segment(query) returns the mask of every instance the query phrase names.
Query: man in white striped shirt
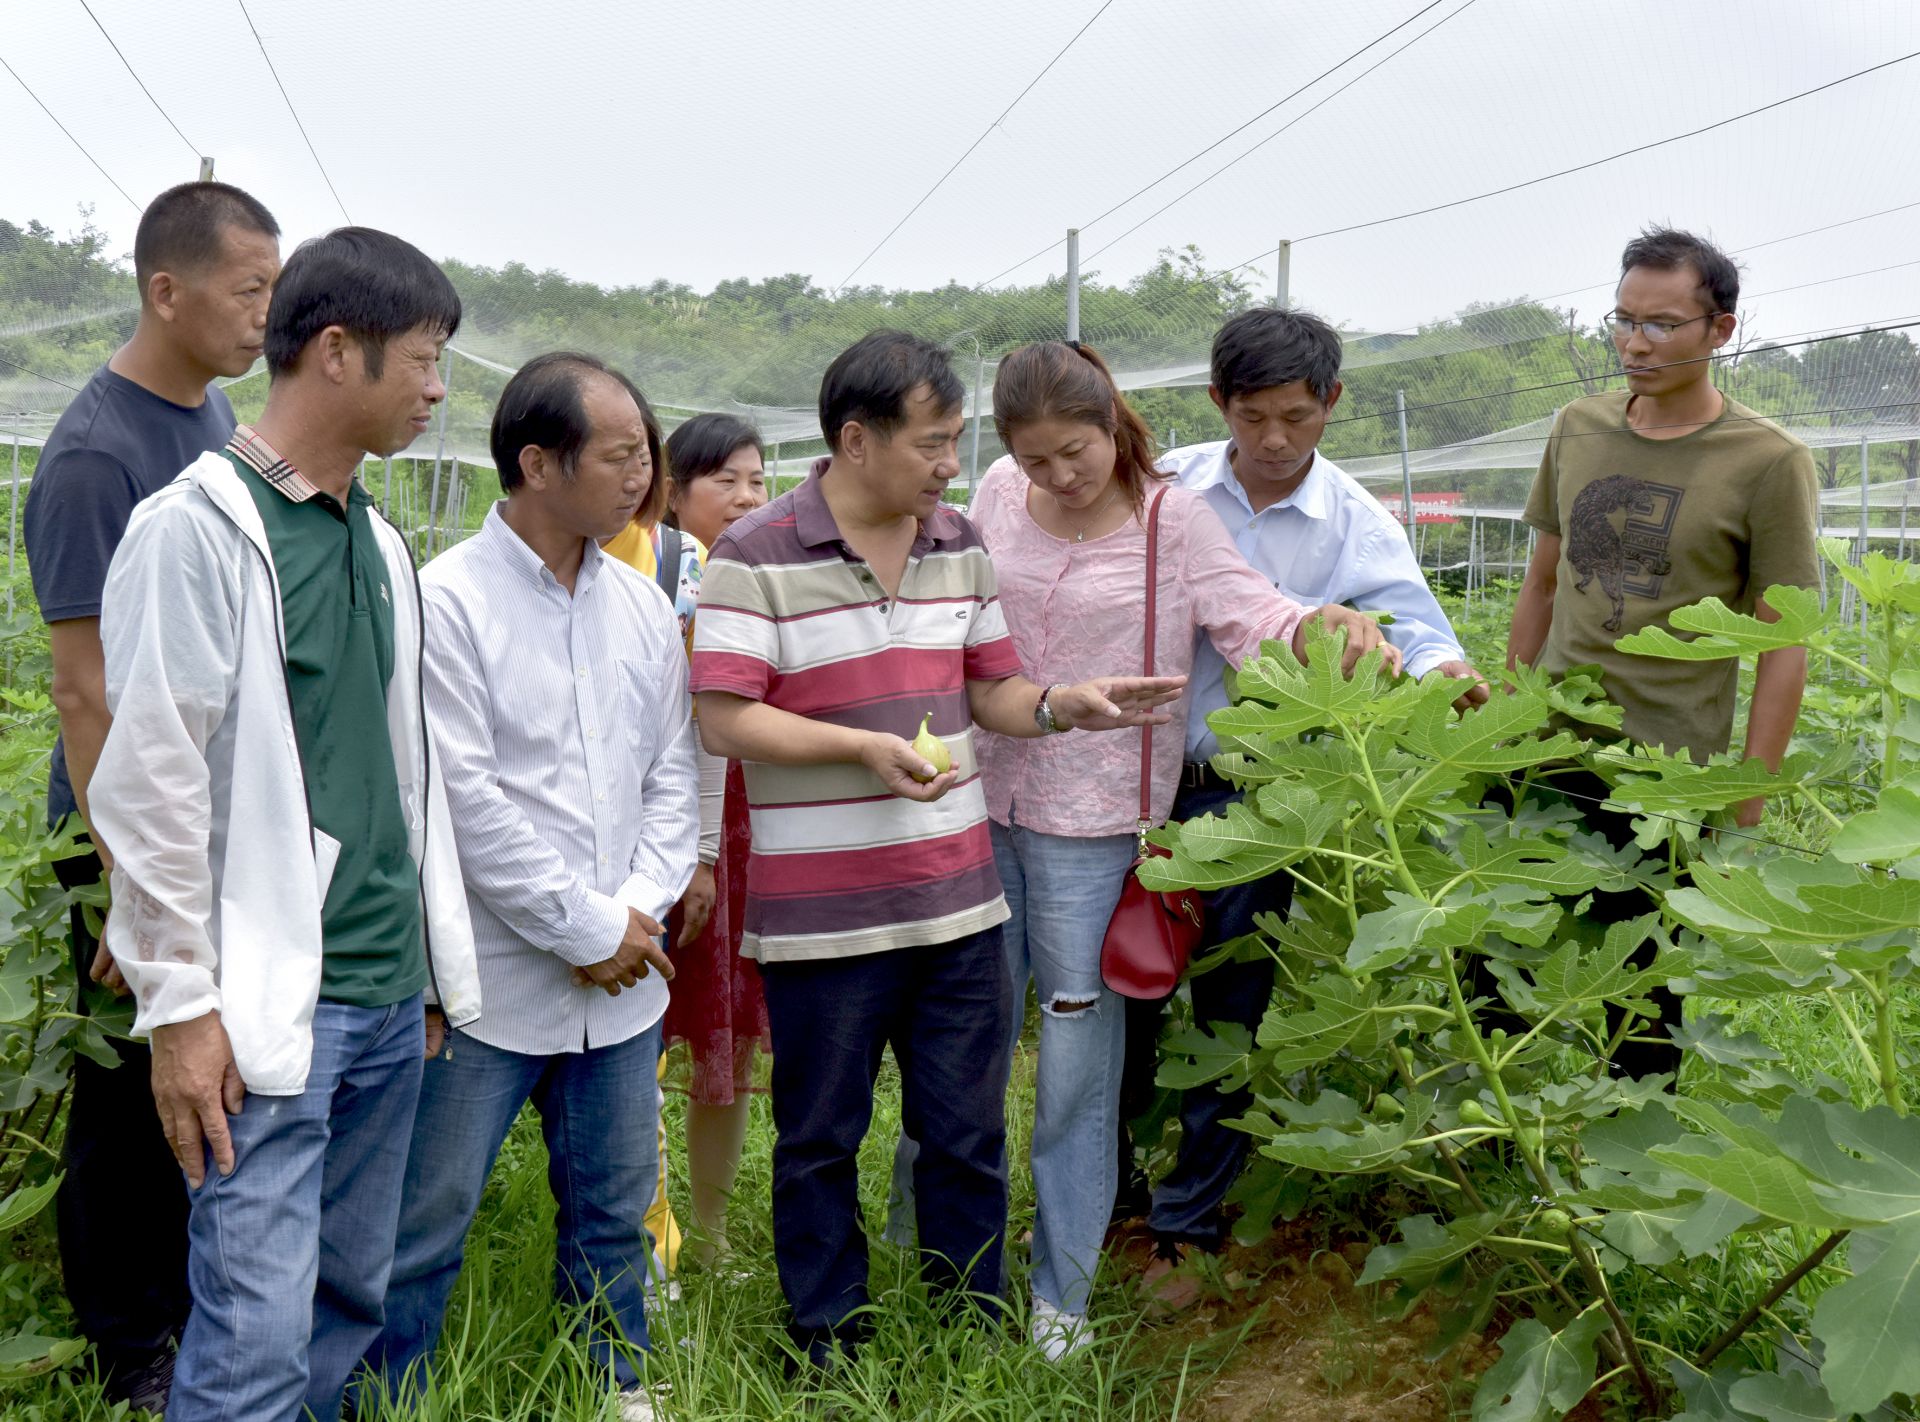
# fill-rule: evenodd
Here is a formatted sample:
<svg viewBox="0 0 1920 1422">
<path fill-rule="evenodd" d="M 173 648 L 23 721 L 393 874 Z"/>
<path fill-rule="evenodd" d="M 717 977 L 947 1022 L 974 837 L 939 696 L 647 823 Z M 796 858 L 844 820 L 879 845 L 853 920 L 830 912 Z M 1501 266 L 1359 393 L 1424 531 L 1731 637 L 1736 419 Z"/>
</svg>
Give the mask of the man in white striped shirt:
<svg viewBox="0 0 1920 1422">
<path fill-rule="evenodd" d="M 500 1144 L 528 1099 L 542 1115 L 558 1209 L 558 1292 L 569 1305 L 605 1301 L 593 1344 L 620 1385 L 623 1418 L 654 1416 L 636 1366 L 648 1340 L 643 1295 L 652 1246 L 642 1220 L 657 1178 L 656 1064 L 671 968 L 657 938 L 696 867 L 698 804 L 687 665 L 674 610 L 651 580 L 602 552 L 597 542 L 625 527 L 651 480 L 640 392 L 594 358 L 560 352 L 533 360 L 508 383 L 492 423 L 491 443 L 507 499 L 490 510 L 482 530 L 425 568 L 427 708 L 437 734 L 489 1011 L 483 1028 L 449 1033 L 447 1052 L 426 1065 L 382 1338 L 368 1360 L 392 1385 L 433 1348 L 476 1206 Z"/>
</svg>

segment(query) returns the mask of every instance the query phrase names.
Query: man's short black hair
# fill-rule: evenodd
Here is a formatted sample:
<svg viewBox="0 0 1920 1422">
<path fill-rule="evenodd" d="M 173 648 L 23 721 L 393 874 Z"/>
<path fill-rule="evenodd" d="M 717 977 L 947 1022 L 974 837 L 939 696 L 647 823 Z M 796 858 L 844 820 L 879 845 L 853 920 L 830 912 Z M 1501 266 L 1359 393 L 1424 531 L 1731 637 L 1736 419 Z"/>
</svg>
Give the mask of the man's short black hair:
<svg viewBox="0 0 1920 1422">
<path fill-rule="evenodd" d="M 1621 275 L 1639 266 L 1663 272 L 1691 266 L 1700 280 L 1699 297 L 1712 313 L 1736 313 L 1741 282 L 1738 267 L 1725 252 L 1708 240 L 1682 230 L 1650 226 L 1628 244 L 1622 254 Z"/>
<path fill-rule="evenodd" d="M 199 181 L 180 184 L 160 194 L 145 208 L 137 228 L 134 247 L 135 275 L 143 296 L 151 277 L 161 271 L 196 273 L 212 267 L 223 257 L 223 232 L 228 226 L 278 239 L 281 230 L 265 206 L 245 191 L 221 182 Z"/>
<path fill-rule="evenodd" d="M 554 451 L 564 474 L 571 478 L 592 431 L 582 392 L 589 377 L 599 375 L 617 382 L 632 396 L 645 424 L 652 420 L 649 404 L 628 377 L 594 356 L 578 352 L 560 351 L 539 355 L 525 364 L 509 379 L 497 405 L 490 427 L 490 448 L 503 491 L 510 494 L 524 482 L 519 456 L 529 445 Z M 656 467 L 655 485 L 663 483 Z"/>
<path fill-rule="evenodd" d="M 943 414 L 958 410 L 964 402 L 964 387 L 952 369 L 950 351 L 936 343 L 898 330 L 880 329 L 869 333 L 837 356 L 824 375 L 819 397 L 819 420 L 829 448 L 837 452 L 841 428 L 856 421 L 887 439 L 905 423 L 907 399 L 920 386 L 929 386 L 937 409 Z"/>
<path fill-rule="evenodd" d="M 422 327 L 450 340 L 457 331 L 462 315 L 461 301 L 450 280 L 420 249 L 391 234 L 365 227 L 343 227 L 301 244 L 285 263 L 269 306 L 264 353 L 273 377 L 290 372 L 308 343 L 330 326 L 339 326 L 358 342 L 364 352 L 367 374 L 376 379 L 382 372 L 386 342 Z"/>
<path fill-rule="evenodd" d="M 1340 374 L 1344 346 L 1338 333 L 1329 323 L 1305 311 L 1264 308 L 1254 308 L 1230 319 L 1216 335 L 1211 352 L 1210 381 L 1223 402 L 1241 395 L 1302 381 L 1322 404 L 1331 399 Z"/>
</svg>

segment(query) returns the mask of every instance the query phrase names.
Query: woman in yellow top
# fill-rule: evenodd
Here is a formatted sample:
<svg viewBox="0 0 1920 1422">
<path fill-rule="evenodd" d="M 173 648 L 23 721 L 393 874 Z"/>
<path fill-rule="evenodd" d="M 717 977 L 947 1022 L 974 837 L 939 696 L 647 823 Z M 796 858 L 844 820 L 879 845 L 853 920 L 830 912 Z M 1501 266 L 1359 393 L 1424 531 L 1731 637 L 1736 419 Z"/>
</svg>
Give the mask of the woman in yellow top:
<svg viewBox="0 0 1920 1422">
<path fill-rule="evenodd" d="M 603 550 L 657 582 L 673 603 L 684 636 L 690 640 L 702 569 L 707 555 L 707 547 L 675 526 L 671 511 L 673 481 L 666 476 L 672 453 L 670 440 L 663 454 L 659 421 L 650 408 L 643 411 L 653 479 L 628 527 L 602 545 Z M 664 581 L 660 570 L 663 547 L 672 572 Z"/>
</svg>

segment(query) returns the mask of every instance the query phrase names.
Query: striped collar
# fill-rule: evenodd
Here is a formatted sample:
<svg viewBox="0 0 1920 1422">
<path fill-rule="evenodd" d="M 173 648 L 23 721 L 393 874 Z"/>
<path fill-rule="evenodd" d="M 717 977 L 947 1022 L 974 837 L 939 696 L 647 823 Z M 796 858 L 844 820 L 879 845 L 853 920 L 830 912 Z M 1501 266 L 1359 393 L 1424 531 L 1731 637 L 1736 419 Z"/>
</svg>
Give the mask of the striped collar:
<svg viewBox="0 0 1920 1422">
<path fill-rule="evenodd" d="M 792 491 L 796 531 L 803 547 L 846 544 L 820 484 L 832 462 L 830 455 L 815 460 L 807 477 Z M 918 522 L 910 556 L 924 556 L 939 544 L 957 539 L 963 532 L 960 512 L 941 502 L 927 518 Z"/>
<path fill-rule="evenodd" d="M 228 453 L 242 461 L 291 502 L 304 503 L 320 492 L 299 470 L 284 458 L 251 426 L 240 423 L 236 428 L 226 447 Z"/>
</svg>

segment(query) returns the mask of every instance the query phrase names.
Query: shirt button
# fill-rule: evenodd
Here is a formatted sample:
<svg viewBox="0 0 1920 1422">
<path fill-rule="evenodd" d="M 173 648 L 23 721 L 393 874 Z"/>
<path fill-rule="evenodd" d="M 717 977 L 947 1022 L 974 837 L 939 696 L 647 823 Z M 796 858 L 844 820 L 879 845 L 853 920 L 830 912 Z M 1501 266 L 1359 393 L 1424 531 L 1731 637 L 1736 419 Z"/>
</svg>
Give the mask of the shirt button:
<svg viewBox="0 0 1920 1422">
<path fill-rule="evenodd" d="M 589 728 L 586 733 L 588 739 L 596 739 L 596 732 L 591 728 Z"/>
<path fill-rule="evenodd" d="M 599 801 L 604 802 L 606 797 L 604 792 L 600 792 L 596 794 L 596 800 Z"/>
<path fill-rule="evenodd" d="M 608 856 L 604 854 L 600 856 L 600 862 L 604 865 L 608 863 Z"/>
</svg>

